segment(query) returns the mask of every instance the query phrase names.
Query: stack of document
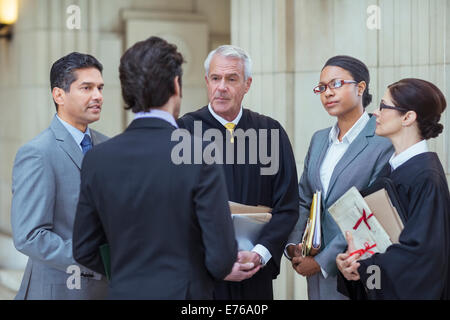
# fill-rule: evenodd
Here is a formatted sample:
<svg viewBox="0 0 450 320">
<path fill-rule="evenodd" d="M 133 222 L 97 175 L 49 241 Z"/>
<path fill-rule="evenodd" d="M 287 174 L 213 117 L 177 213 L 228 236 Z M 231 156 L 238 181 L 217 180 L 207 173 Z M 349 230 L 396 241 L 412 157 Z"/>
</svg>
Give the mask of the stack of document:
<svg viewBox="0 0 450 320">
<path fill-rule="evenodd" d="M 233 202 L 229 202 L 230 209 L 234 226 L 236 240 L 237 240 L 239 250 L 251 251 L 257 243 L 256 242 L 260 235 L 263 228 L 270 220 L 272 216 L 271 213 L 271 208 L 262 206 L 249 206 Z"/>
<path fill-rule="evenodd" d="M 356 249 L 363 250 L 362 259 L 369 257 L 372 253 L 383 253 L 392 243 L 396 243 L 403 228 L 403 225 L 395 209 L 390 202 L 389 197 L 384 189 L 378 191 L 363 198 L 356 188 L 352 187 L 328 209 L 331 214 L 343 233 L 351 231 Z M 369 201 L 371 206 L 367 205 Z"/>
<path fill-rule="evenodd" d="M 302 256 L 304 257 L 310 255 L 312 249 L 318 250 L 320 248 L 321 244 L 321 191 L 316 191 L 314 194 L 310 210 L 310 216 L 307 223 L 303 236 L 302 241 Z"/>
<path fill-rule="evenodd" d="M 367 195 L 364 199 L 368 205 L 372 210 L 375 216 L 389 236 L 392 243 L 399 243 L 399 238 L 400 234 L 404 227 L 404 226 L 397 210 L 393 205 L 387 191 L 383 188 L 371 194 Z"/>
</svg>

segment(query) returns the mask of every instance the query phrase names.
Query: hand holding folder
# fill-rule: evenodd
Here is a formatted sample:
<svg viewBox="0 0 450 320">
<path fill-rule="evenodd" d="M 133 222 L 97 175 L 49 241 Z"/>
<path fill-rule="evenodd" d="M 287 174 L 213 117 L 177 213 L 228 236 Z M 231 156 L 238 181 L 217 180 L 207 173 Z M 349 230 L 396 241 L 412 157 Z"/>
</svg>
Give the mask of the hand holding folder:
<svg viewBox="0 0 450 320">
<path fill-rule="evenodd" d="M 316 255 L 321 245 L 321 219 L 320 221 L 321 213 L 321 191 L 316 191 L 313 197 L 310 212 L 310 216 L 307 223 L 303 236 L 302 241 L 302 257 L 305 257 L 309 255 Z"/>
<path fill-rule="evenodd" d="M 385 189 L 380 189 L 364 198 L 355 187 L 352 187 L 328 209 L 328 210 L 339 226 L 342 232 L 351 231 L 357 250 L 353 253 L 359 253 L 363 258 L 368 256 L 377 252 L 382 253 L 393 243 L 398 242 L 399 236 L 403 228 L 402 222 Z"/>
</svg>

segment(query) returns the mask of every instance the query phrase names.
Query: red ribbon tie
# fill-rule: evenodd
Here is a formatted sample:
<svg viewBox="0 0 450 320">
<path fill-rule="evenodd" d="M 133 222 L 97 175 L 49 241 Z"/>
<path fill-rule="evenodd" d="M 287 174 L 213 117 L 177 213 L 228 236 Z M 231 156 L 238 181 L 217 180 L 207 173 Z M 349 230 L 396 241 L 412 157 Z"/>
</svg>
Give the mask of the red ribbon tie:
<svg viewBox="0 0 450 320">
<path fill-rule="evenodd" d="M 362 217 L 358 220 L 353 228 L 354 230 L 358 230 L 357 229 L 361 223 L 362 222 L 364 222 L 367 226 L 370 231 L 371 229 L 371 228 L 367 221 L 369 219 L 373 216 L 373 213 L 372 213 L 368 216 L 366 216 L 366 213 L 364 209 L 363 208 L 363 213 Z"/>
<path fill-rule="evenodd" d="M 360 249 L 355 251 L 351 253 L 350 252 L 350 257 L 351 256 L 355 254 L 360 254 L 358 255 L 362 256 L 367 252 L 373 255 L 375 253 L 369 249 L 371 249 L 377 246 L 375 244 L 371 246 L 370 247 L 368 242 L 365 242 L 364 245 L 365 248 L 364 249 Z"/>
</svg>

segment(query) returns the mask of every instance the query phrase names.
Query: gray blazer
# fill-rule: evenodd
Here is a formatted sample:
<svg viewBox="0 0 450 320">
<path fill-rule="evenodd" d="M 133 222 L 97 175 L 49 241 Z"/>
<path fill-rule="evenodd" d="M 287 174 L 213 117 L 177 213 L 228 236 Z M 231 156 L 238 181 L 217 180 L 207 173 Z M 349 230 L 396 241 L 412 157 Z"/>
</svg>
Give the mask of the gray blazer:
<svg viewBox="0 0 450 320">
<path fill-rule="evenodd" d="M 79 194 L 80 180 L 80 169 L 83 157 L 83 153 L 70 134 L 55 116 L 48 128 L 18 150 L 14 163 L 12 181 L 12 192 L 11 221 L 15 248 L 29 257 L 19 291 L 15 299 L 101 299 L 106 296 L 107 282 L 100 275 L 80 266 L 81 272 L 81 288 L 69 290 L 66 283 L 71 274 L 65 272 L 69 265 L 77 265 L 72 255 L 72 231 Z M 94 146 L 106 140 L 108 137 L 90 129 Z"/>
<path fill-rule="evenodd" d="M 321 216 L 322 232 L 322 243 L 320 251 L 315 259 L 331 278 L 337 274 L 337 268 L 335 260 L 337 255 L 345 250 L 347 244 L 337 224 L 327 210 L 337 199 L 353 186 L 360 190 L 365 188 L 372 184 L 395 150 L 388 139 L 375 135 L 376 120 L 373 115 L 366 126 L 351 144 L 344 155 L 337 164 L 332 174 L 327 194 L 322 200 L 323 211 Z M 304 168 L 299 185 L 299 218 L 295 227 L 290 235 L 287 243 L 300 243 L 310 211 L 313 194 L 317 190 L 323 190 L 320 178 L 320 168 L 329 147 L 329 135 L 331 127 L 316 132 L 312 138 L 304 164 Z"/>
</svg>

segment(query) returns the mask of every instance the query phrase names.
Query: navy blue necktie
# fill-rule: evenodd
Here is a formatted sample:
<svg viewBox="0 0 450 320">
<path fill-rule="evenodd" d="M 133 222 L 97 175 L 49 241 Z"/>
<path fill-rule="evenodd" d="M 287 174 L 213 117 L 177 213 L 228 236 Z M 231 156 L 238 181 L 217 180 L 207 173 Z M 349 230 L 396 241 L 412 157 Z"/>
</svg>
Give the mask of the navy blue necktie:
<svg viewBox="0 0 450 320">
<path fill-rule="evenodd" d="M 83 139 L 80 144 L 81 144 L 83 154 L 84 154 L 92 148 L 92 142 L 90 136 L 87 134 L 85 134 Z"/>
</svg>

